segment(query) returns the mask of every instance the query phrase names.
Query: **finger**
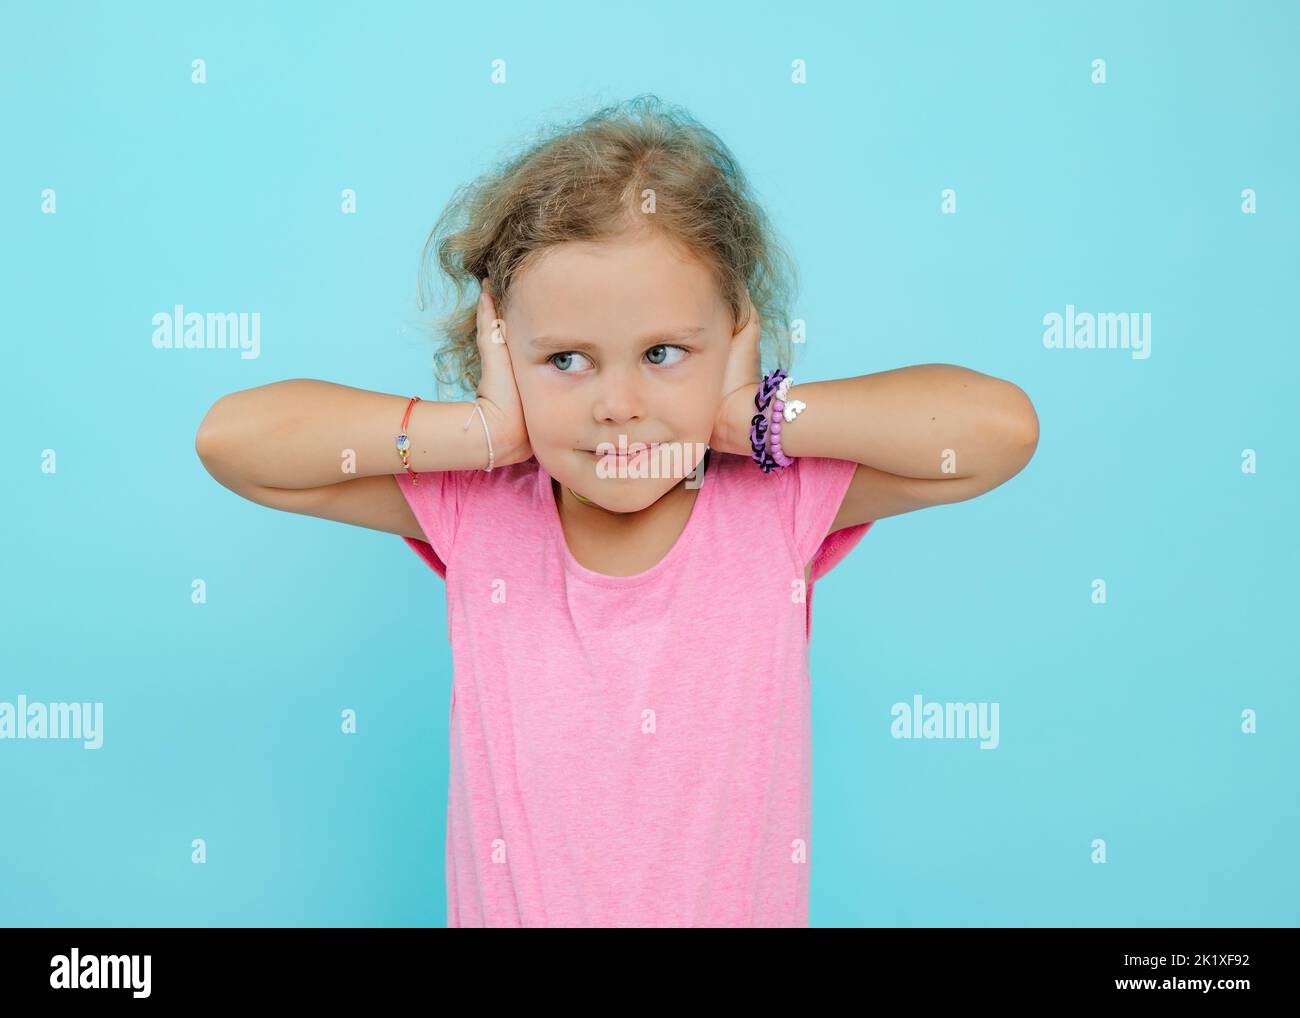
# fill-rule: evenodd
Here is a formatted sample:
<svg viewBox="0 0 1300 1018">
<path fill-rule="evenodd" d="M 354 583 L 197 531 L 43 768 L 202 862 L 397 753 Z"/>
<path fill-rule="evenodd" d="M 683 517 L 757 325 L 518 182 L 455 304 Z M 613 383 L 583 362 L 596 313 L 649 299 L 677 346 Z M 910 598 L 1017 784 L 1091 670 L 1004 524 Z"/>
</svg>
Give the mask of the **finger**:
<svg viewBox="0 0 1300 1018">
<path fill-rule="evenodd" d="M 489 291 L 486 287 L 481 292 L 477 308 L 477 326 L 480 339 L 484 338 L 491 339 L 495 342 L 500 342 L 500 338 L 494 338 L 493 334 L 499 330 L 501 324 L 497 318 L 495 304 Z"/>
<path fill-rule="evenodd" d="M 504 322 L 497 316 L 496 305 L 486 287 L 480 296 L 477 312 L 477 341 L 482 369 L 479 390 L 479 394 L 503 404 L 509 401 L 509 391 L 512 387 L 513 370 L 504 334 Z"/>
</svg>

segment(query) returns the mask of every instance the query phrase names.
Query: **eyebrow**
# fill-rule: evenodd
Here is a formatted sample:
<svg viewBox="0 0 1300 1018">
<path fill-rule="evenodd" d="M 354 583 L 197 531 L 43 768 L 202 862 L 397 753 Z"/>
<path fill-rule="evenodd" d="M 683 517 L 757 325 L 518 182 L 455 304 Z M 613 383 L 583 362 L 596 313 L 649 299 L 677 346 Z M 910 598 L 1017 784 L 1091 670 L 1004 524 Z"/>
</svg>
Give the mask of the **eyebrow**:
<svg viewBox="0 0 1300 1018">
<path fill-rule="evenodd" d="M 588 341 L 543 336 L 534 338 L 530 344 L 531 348 L 538 351 L 548 350 L 593 352 L 599 349 L 599 345 Z M 690 339 L 705 331 L 703 326 L 692 326 L 678 329 L 658 332 L 641 337 L 640 344 L 649 344 Z"/>
</svg>

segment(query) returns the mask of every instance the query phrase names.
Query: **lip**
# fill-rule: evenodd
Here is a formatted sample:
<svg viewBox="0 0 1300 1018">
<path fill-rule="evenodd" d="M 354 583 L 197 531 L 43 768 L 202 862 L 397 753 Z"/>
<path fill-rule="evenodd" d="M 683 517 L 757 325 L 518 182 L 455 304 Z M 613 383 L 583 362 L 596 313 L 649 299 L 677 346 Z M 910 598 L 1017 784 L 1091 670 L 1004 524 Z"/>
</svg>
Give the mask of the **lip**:
<svg viewBox="0 0 1300 1018">
<path fill-rule="evenodd" d="M 663 444 L 659 442 L 648 443 L 629 443 L 627 447 L 628 451 L 624 453 L 613 451 L 605 453 L 598 453 L 594 450 L 580 450 L 586 453 L 601 459 L 606 458 L 629 460 L 641 454 L 646 453 Z"/>
</svg>

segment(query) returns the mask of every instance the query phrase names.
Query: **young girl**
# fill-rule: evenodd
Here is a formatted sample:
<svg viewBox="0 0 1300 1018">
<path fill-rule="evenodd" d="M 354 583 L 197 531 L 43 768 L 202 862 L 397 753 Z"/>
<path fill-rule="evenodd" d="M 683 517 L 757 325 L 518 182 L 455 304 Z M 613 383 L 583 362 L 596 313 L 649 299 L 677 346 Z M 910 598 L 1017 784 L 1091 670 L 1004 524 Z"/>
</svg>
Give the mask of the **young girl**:
<svg viewBox="0 0 1300 1018">
<path fill-rule="evenodd" d="M 458 288 L 481 291 L 476 302 L 439 323 L 447 341 L 438 356 L 474 399 L 439 403 L 297 378 L 223 396 L 204 418 L 195 444 L 205 466 L 222 485 L 259 504 L 401 535 L 444 580 L 453 664 L 446 874 L 448 926 L 807 926 L 811 849 L 810 641 L 812 588 L 880 518 L 975 497 L 1018 473 L 1037 445 L 1037 416 L 1016 385 L 953 365 L 929 364 L 819 383 L 762 370 L 764 337 L 769 360 L 789 364 L 790 269 L 735 160 L 717 137 L 681 112 L 643 96 L 555 133 L 457 195 L 426 246 Z"/>
</svg>

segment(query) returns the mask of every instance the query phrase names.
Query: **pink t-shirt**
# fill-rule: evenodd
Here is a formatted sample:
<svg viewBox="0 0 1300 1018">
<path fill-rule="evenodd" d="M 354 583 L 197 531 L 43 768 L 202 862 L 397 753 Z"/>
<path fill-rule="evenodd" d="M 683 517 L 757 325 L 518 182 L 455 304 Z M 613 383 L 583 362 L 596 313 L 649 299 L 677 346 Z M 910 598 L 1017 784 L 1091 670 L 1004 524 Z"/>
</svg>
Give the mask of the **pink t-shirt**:
<svg viewBox="0 0 1300 1018">
<path fill-rule="evenodd" d="M 535 459 L 495 469 L 422 473 L 414 487 L 406 473 L 393 475 L 430 542 L 404 538 L 444 579 L 453 666 L 446 866 L 447 926 L 808 926 L 811 801 L 810 633 L 812 584 L 803 590 L 804 566 L 811 561 L 814 583 L 849 552 L 872 524 L 866 523 L 827 535 L 857 464 L 833 458 L 799 457 L 787 469 L 765 474 L 748 458 L 713 451 L 684 530 L 663 560 L 635 576 L 612 577 L 587 569 L 574 558 L 564 538 L 550 477 Z"/>
</svg>

